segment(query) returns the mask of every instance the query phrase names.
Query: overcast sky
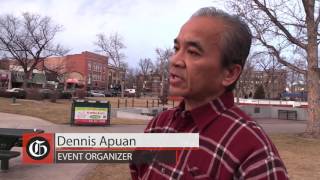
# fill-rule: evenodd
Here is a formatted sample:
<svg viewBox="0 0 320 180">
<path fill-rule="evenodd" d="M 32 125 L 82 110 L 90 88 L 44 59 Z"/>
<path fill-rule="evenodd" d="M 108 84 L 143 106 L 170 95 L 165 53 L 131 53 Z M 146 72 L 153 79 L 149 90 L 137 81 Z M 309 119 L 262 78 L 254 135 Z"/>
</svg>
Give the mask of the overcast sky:
<svg viewBox="0 0 320 180">
<path fill-rule="evenodd" d="M 96 51 L 97 49 L 93 43 L 96 38 L 96 34 L 103 32 L 107 34 L 113 32 L 117 32 L 122 36 L 127 47 L 125 51 L 127 58 L 126 60 L 131 67 L 135 66 L 140 58 L 149 57 L 155 60 L 155 54 L 154 49 L 157 47 L 163 48 L 172 47 L 172 43 L 180 28 L 189 17 L 199 8 L 209 6 L 223 7 L 212 0 L 0 0 L 1 14 L 5 14 L 10 13 L 19 16 L 24 12 L 36 13 L 42 15 L 50 16 L 55 23 L 63 26 L 63 31 L 58 34 L 56 41 L 70 49 L 70 54 L 79 53 L 83 51 Z"/>
</svg>

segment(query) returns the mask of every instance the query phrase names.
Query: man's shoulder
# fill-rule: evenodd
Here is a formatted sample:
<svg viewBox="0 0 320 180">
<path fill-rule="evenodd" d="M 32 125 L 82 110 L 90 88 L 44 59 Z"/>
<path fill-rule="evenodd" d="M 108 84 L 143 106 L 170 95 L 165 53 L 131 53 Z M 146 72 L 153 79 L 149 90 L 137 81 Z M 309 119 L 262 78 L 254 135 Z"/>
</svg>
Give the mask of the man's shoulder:
<svg viewBox="0 0 320 180">
<path fill-rule="evenodd" d="M 252 137 L 250 138 L 257 139 L 260 143 L 262 138 L 263 139 L 267 136 L 266 134 L 260 125 L 253 119 L 238 107 L 237 106 L 233 106 L 233 107 L 225 111 L 226 112 L 221 115 L 225 117 L 221 117 L 224 118 L 226 118 L 230 120 L 231 120 L 230 126 L 232 126 L 235 132 L 233 133 L 239 133 L 240 136 L 242 132 L 243 133 L 249 134 L 252 135 L 246 138 Z"/>
<path fill-rule="evenodd" d="M 170 119 L 171 121 L 173 117 L 177 110 L 177 108 L 173 108 L 163 111 L 150 120 L 150 121 L 147 126 L 145 130 L 145 132 L 162 132 L 164 128 L 170 128 L 168 127 L 170 124 Z"/>
<path fill-rule="evenodd" d="M 218 144 L 223 146 L 227 148 L 237 154 L 240 153 L 249 154 L 259 149 L 266 149 L 266 151 L 274 151 L 274 149 L 271 141 L 261 126 L 254 120 L 239 108 L 236 105 L 221 114 L 219 118 L 212 123 L 206 130 L 208 132 L 201 133 L 203 136 L 213 140 Z"/>
</svg>

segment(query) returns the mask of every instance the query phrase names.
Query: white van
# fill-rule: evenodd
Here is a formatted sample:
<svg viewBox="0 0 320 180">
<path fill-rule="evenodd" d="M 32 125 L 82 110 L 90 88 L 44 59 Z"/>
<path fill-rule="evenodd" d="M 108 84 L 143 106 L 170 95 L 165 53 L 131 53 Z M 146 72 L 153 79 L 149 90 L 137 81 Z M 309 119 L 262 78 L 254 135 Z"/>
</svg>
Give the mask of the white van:
<svg viewBox="0 0 320 180">
<path fill-rule="evenodd" d="M 136 92 L 136 90 L 134 89 L 125 89 L 125 96 L 132 97 L 134 97 Z"/>
<path fill-rule="evenodd" d="M 130 94 L 135 94 L 136 92 L 136 90 L 134 89 L 125 89 L 126 92 Z"/>
</svg>

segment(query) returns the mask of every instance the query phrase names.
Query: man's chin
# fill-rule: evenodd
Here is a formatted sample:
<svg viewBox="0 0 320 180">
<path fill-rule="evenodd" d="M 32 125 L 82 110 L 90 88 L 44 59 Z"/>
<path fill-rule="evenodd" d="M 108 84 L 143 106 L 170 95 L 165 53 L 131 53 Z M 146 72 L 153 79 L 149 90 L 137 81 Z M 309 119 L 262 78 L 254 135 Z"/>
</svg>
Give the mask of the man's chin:
<svg viewBox="0 0 320 180">
<path fill-rule="evenodd" d="M 169 95 L 172 96 L 180 96 L 182 97 L 186 94 L 182 91 L 174 88 L 169 88 Z"/>
</svg>

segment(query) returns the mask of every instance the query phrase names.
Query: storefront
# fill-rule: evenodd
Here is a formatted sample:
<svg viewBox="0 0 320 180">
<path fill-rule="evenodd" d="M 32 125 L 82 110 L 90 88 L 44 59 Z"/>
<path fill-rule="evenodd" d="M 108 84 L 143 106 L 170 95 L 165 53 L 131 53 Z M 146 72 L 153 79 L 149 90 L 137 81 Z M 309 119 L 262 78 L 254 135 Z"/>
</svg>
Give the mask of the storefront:
<svg viewBox="0 0 320 180">
<path fill-rule="evenodd" d="M 43 88 L 46 83 L 46 79 L 45 74 L 41 73 L 33 73 L 29 80 L 28 81 L 28 87 Z M 13 71 L 12 74 L 12 87 L 22 87 L 24 79 L 24 72 L 18 71 Z"/>
<path fill-rule="evenodd" d="M 7 70 L 0 70 L 0 88 L 9 89 L 11 89 L 12 86 L 11 81 L 11 72 Z"/>
</svg>

